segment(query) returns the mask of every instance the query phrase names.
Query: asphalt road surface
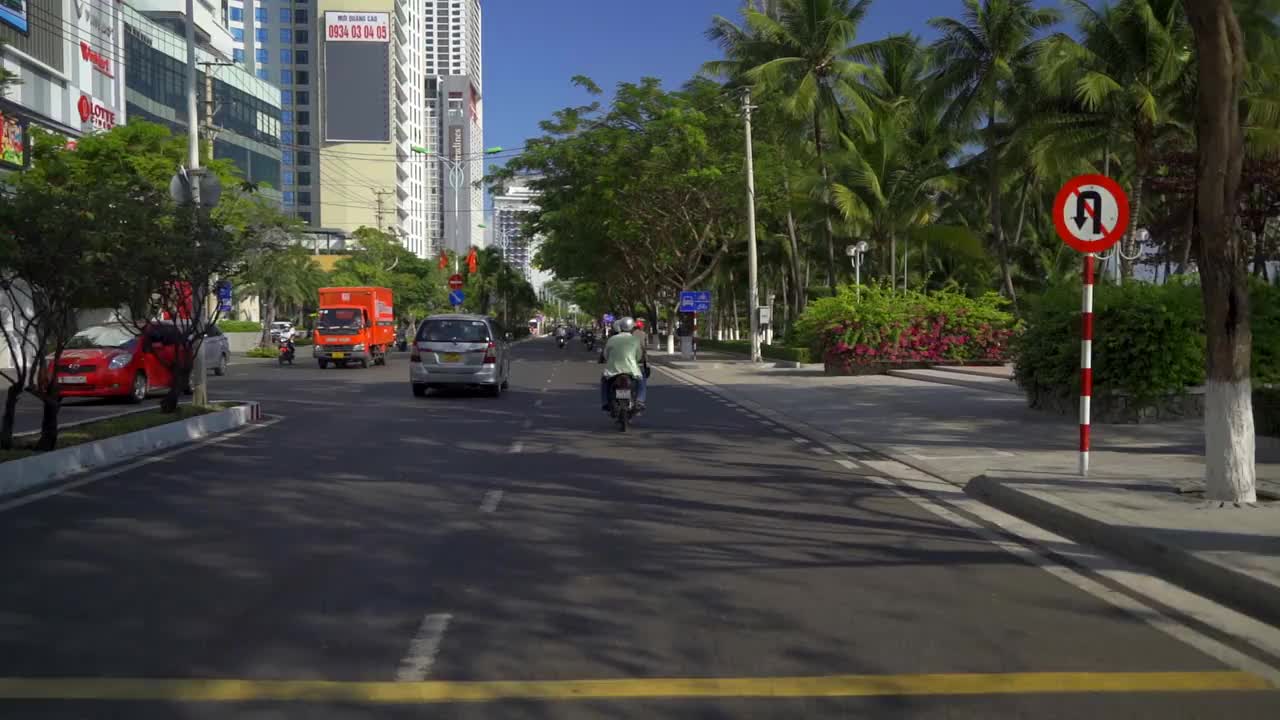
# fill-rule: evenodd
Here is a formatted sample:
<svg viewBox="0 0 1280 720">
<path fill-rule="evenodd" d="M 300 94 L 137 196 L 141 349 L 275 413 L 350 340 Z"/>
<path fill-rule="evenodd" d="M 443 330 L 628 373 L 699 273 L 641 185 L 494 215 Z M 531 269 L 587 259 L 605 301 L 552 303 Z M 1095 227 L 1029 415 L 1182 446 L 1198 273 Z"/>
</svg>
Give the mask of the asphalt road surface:
<svg viewBox="0 0 1280 720">
<path fill-rule="evenodd" d="M 403 355 L 386 368 L 320 370 L 307 361 L 292 368 L 245 362 L 211 384 L 213 398 L 259 398 L 270 417 L 259 427 L 136 466 L 0 514 L 0 718 L 308 718 L 1015 718 L 1280 718 L 1280 696 L 1259 681 L 995 546 L 869 479 L 864 467 L 847 468 L 741 409 L 655 372 L 648 412 L 623 436 L 598 409 L 598 367 L 577 342 L 562 351 L 546 340 L 517 345 L 511 390 L 499 399 L 461 394 L 412 398 Z"/>
</svg>

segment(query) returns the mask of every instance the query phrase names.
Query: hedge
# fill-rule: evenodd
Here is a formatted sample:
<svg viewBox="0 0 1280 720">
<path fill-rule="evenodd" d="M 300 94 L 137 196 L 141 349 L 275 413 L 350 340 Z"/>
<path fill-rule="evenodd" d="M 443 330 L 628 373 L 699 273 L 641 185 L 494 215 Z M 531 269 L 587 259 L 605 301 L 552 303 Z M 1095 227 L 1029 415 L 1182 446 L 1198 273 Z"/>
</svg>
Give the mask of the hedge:
<svg viewBox="0 0 1280 720">
<path fill-rule="evenodd" d="M 229 320 L 217 322 L 218 327 L 224 332 L 262 332 L 262 326 L 259 322 Z"/>
<path fill-rule="evenodd" d="M 1175 395 L 1204 382 L 1205 352 L 1203 309 L 1200 287 L 1189 280 L 1156 285 L 1132 281 L 1122 286 L 1098 285 L 1094 287 L 1094 333 L 1092 367 L 1096 394 L 1121 392 L 1140 402 Z M 1078 394 L 1080 378 L 1080 287 L 1078 283 L 1051 289 L 1038 297 L 1028 299 L 1027 330 L 1017 342 L 1016 380 L 1030 393 L 1050 392 L 1065 396 Z M 1251 321 L 1253 336 L 1252 374 L 1255 383 L 1280 383 L 1280 289 L 1258 282 L 1250 286 Z"/>
<path fill-rule="evenodd" d="M 817 300 L 809 306 L 796 324 L 796 339 L 819 354 L 825 363 L 847 370 L 901 365 L 1003 362 L 1009 358 L 1011 340 L 1018 328 L 1013 316 L 1004 309 L 1006 302 L 993 292 L 974 298 L 948 291 L 925 293 L 897 290 L 888 286 L 874 285 L 861 287 L 843 286 L 835 297 Z"/>
<path fill-rule="evenodd" d="M 769 359 L 807 363 L 813 362 L 812 355 L 808 348 L 761 344 L 761 355 Z M 714 350 L 750 355 L 750 341 L 722 341 L 703 339 L 699 338 L 697 342 L 699 350 Z"/>
</svg>

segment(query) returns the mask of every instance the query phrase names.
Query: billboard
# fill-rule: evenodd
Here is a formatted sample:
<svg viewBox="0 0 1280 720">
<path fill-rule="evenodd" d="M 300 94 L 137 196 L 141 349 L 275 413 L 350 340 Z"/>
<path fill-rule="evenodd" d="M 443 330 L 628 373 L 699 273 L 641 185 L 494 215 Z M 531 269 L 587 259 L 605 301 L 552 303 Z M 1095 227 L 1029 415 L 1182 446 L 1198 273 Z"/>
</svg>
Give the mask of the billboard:
<svg viewBox="0 0 1280 720">
<path fill-rule="evenodd" d="M 27 133 L 28 129 L 26 121 L 13 114 L 0 111 L 0 167 L 14 169 L 26 169 L 28 159 L 27 148 Z"/>
<path fill-rule="evenodd" d="M 324 20 L 324 69 L 325 141 L 330 142 L 357 142 L 386 143 L 391 141 L 390 48 L 390 13 L 327 11 Z"/>
<path fill-rule="evenodd" d="M 464 128 L 459 125 L 451 125 L 449 128 L 450 133 L 449 146 L 450 159 L 454 161 L 461 161 L 464 149 Z"/>
<path fill-rule="evenodd" d="M 28 0 L 0 0 L 0 22 L 7 24 L 24 33 L 29 33 Z"/>
</svg>

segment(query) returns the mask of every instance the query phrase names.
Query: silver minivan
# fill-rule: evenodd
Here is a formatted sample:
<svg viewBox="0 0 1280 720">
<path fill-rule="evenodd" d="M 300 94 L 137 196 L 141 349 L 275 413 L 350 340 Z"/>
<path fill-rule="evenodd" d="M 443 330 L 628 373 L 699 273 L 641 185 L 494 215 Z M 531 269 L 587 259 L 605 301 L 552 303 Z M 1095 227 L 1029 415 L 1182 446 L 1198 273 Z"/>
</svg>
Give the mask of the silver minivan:
<svg viewBox="0 0 1280 720">
<path fill-rule="evenodd" d="M 494 319 L 482 315 L 462 314 L 432 315 L 420 323 L 411 352 L 409 374 L 414 396 L 424 397 L 430 389 L 445 387 L 477 387 L 496 398 L 508 387 L 510 372 L 509 337 Z"/>
</svg>

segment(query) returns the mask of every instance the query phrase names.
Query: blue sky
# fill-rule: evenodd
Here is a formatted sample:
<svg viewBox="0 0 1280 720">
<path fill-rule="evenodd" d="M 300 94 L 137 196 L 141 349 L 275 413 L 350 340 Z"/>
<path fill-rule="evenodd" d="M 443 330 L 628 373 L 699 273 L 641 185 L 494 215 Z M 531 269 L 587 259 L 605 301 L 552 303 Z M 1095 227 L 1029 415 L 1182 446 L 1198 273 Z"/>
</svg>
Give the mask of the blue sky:
<svg viewBox="0 0 1280 720">
<path fill-rule="evenodd" d="M 608 92 L 616 83 L 651 76 L 661 78 L 668 87 L 676 87 L 696 73 L 702 62 L 718 56 L 718 48 L 703 36 L 713 14 L 737 18 L 742 0 L 483 0 L 483 57 L 486 146 L 519 147 L 526 138 L 540 135 L 537 124 L 559 108 L 588 101 L 586 95 L 568 82 L 573 75 L 586 74 Z M 859 40 L 876 39 L 895 32 L 912 31 L 929 38 L 928 19 L 940 15 L 960 15 L 962 0 L 875 0 L 861 30 Z"/>
</svg>

